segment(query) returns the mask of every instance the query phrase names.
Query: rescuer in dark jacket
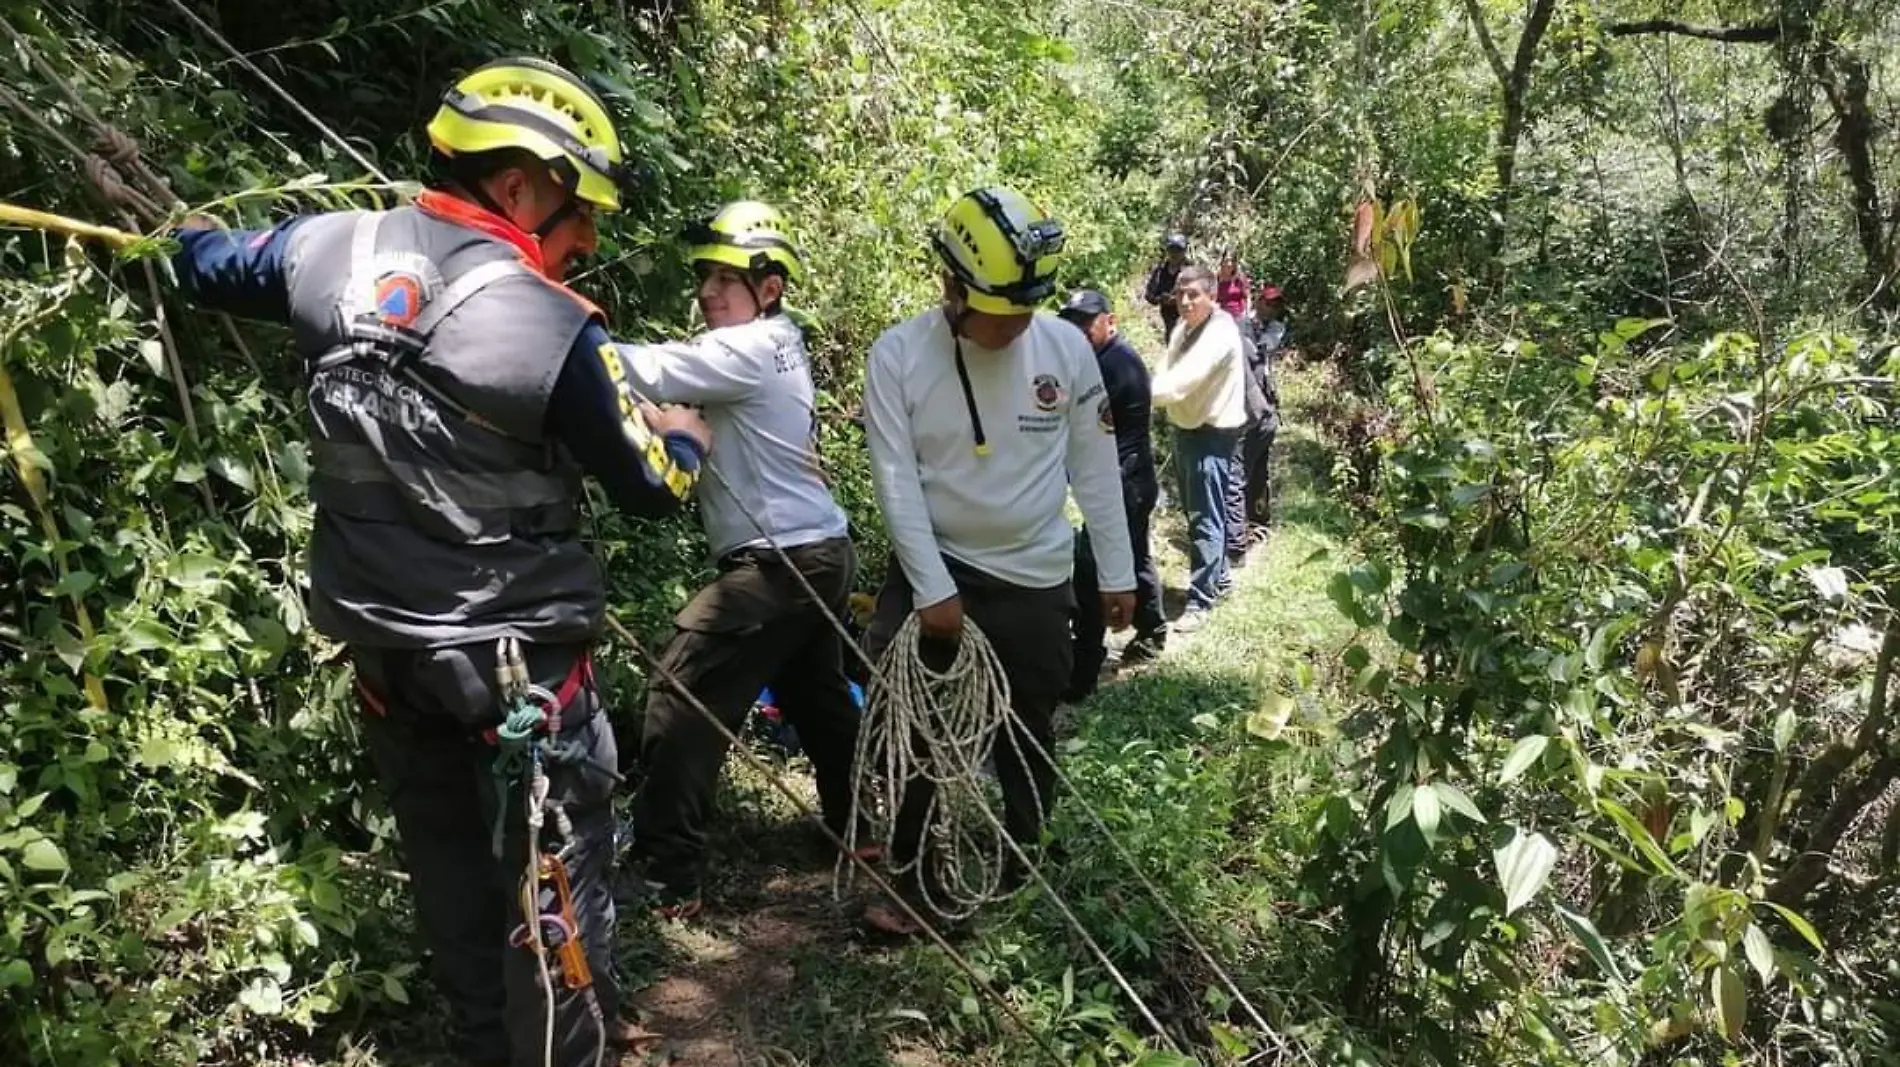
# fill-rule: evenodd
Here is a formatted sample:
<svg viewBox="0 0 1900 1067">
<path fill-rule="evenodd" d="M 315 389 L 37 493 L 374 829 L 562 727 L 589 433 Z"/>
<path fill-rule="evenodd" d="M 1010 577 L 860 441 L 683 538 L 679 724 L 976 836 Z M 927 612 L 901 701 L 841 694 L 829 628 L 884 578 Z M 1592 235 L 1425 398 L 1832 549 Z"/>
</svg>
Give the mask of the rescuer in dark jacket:
<svg viewBox="0 0 1900 1067">
<path fill-rule="evenodd" d="M 657 517 L 679 509 L 711 444 L 706 426 L 692 411 L 640 405 L 624 388 L 625 369 L 598 310 L 561 283 L 570 265 L 595 248 L 594 212 L 618 209 L 622 150 L 602 101 L 572 73 L 532 59 L 509 59 L 482 66 L 449 90 L 428 131 L 442 180 L 409 207 L 303 216 L 264 231 L 236 232 L 187 224 L 174 265 L 186 292 L 207 307 L 290 324 L 304 362 L 315 525 L 310 546 L 311 621 L 321 633 L 349 647 L 367 739 L 397 821 L 420 925 L 457 1027 L 457 1051 L 468 1064 L 542 1065 L 551 1026 L 554 1066 L 587 1064 L 635 1035 L 617 1020 L 611 881 L 616 750 L 587 655 L 605 620 L 605 577 L 580 536 L 583 473 L 592 474 L 623 511 Z M 535 899 L 540 916 L 524 917 L 522 900 Z"/>
<path fill-rule="evenodd" d="M 1148 369 L 1130 344 L 1119 334 L 1109 302 L 1101 292 L 1085 288 L 1072 293 L 1057 314 L 1084 332 L 1094 348 L 1106 393 L 1097 417 L 1115 433 L 1136 582 L 1135 633 L 1123 650 L 1122 660 L 1125 664 L 1152 657 L 1163 648 L 1166 632 L 1159 577 L 1150 547 L 1149 524 L 1159 491 L 1150 433 L 1151 392 Z M 1078 533 L 1075 584 L 1078 608 L 1074 626 L 1075 654 L 1071 685 L 1064 698 L 1072 702 L 1092 694 L 1106 655 L 1106 625 L 1099 607 L 1094 556 L 1086 528 Z"/>
</svg>

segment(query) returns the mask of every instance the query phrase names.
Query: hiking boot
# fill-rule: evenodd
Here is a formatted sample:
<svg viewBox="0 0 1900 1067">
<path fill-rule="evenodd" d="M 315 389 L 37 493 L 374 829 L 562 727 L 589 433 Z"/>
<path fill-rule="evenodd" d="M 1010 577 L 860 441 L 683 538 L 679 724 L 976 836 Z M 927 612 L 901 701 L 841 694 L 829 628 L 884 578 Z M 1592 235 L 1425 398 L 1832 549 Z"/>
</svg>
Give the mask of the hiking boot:
<svg viewBox="0 0 1900 1067">
<path fill-rule="evenodd" d="M 616 906 L 645 909 L 658 918 L 683 921 L 696 916 L 704 909 L 700 885 L 676 885 L 646 877 L 627 870 L 618 880 L 614 893 Z"/>
<path fill-rule="evenodd" d="M 1157 658 L 1164 649 L 1166 630 L 1155 630 L 1138 633 L 1124 646 L 1121 652 L 1120 663 L 1125 666 L 1148 661 Z"/>
</svg>

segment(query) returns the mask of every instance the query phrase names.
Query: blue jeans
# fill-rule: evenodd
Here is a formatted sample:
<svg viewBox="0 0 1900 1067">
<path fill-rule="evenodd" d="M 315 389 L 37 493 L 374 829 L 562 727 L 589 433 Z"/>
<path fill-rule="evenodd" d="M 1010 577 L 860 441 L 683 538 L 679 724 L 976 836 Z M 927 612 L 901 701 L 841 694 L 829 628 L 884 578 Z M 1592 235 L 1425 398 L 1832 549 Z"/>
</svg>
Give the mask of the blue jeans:
<svg viewBox="0 0 1900 1067">
<path fill-rule="evenodd" d="M 1227 585 L 1227 502 L 1232 460 L 1241 431 L 1206 427 L 1176 431 L 1175 442 L 1181 501 L 1189 522 L 1191 573 L 1187 599 L 1189 609 L 1209 609 Z"/>
</svg>

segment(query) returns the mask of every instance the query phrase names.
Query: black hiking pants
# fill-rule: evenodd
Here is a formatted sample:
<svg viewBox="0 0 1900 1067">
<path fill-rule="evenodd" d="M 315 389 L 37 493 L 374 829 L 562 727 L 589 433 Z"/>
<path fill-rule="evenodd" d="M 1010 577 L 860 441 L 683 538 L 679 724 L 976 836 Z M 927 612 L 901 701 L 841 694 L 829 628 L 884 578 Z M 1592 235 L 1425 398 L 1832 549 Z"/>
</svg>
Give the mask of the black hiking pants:
<svg viewBox="0 0 1900 1067">
<path fill-rule="evenodd" d="M 1165 640 L 1166 623 L 1162 601 L 1162 589 L 1150 542 L 1150 521 L 1159 491 L 1155 476 L 1124 478 L 1123 491 L 1136 580 L 1136 602 L 1132 621 L 1136 639 L 1159 643 Z M 1088 531 L 1085 527 L 1076 534 L 1074 644 L 1071 691 L 1081 695 L 1091 691 L 1107 656 L 1106 644 L 1107 626 L 1102 610 L 1098 572 Z"/>
<path fill-rule="evenodd" d="M 1243 441 L 1245 480 L 1245 516 L 1250 532 L 1262 531 L 1271 524 L 1272 507 L 1271 453 L 1277 430 L 1277 420 L 1264 420 L 1249 426 Z"/>
<path fill-rule="evenodd" d="M 524 929 L 520 892 L 528 867 L 524 782 L 499 790 L 491 767 L 498 750 L 481 736 L 503 718 L 494 684 L 497 649 L 487 643 L 431 650 L 352 649 L 365 735 L 396 821 L 420 929 L 432 955 L 432 973 L 452 1012 L 456 1054 L 469 1063 L 544 1067 L 545 990 L 531 949 L 510 946 L 511 936 Z M 576 744 L 586 759 L 548 764 L 549 798 L 563 807 L 572 824 L 572 840 L 561 840 L 551 818 L 542 831 L 542 851 L 563 851 L 573 899 L 573 918 L 593 976 L 592 996 L 609 1027 L 618 1018 L 619 994 L 613 959 L 615 914 L 610 885 L 615 845 L 610 803 L 616 744 L 581 646 L 523 646 L 531 680 L 553 692 L 574 679 L 580 686 L 562 712 L 558 742 Z M 586 1067 L 593 1064 L 601 1025 L 583 993 L 554 978 L 554 1067 Z M 502 855 L 492 851 L 496 813 L 505 811 Z"/>
</svg>

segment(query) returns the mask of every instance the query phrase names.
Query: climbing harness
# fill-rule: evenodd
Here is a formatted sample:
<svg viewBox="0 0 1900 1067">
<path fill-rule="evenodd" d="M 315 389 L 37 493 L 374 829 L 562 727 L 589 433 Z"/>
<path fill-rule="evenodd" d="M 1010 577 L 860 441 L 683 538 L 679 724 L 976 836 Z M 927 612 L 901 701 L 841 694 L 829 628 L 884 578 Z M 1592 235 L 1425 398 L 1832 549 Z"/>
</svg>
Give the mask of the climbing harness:
<svg viewBox="0 0 1900 1067">
<path fill-rule="evenodd" d="M 558 694 L 532 682 L 518 637 L 503 637 L 497 643 L 496 689 L 504 712 L 503 723 L 491 733 L 497 750 L 493 763 L 497 799 L 493 844 L 495 858 L 502 859 L 511 786 L 521 785 L 526 832 L 526 864 L 520 885 L 519 903 L 523 921 L 509 936 L 509 945 L 533 953 L 544 996 L 544 1065 L 554 1067 L 555 979 L 580 996 L 595 1024 L 597 1036 L 596 1067 L 605 1061 L 607 1025 L 595 991 L 569 884 L 566 860 L 577 839 L 565 807 L 550 798 L 549 762 L 567 762 L 549 742 L 560 735 L 563 703 Z M 561 846 L 557 851 L 543 852 L 542 835 L 550 817 Z M 579 665 L 569 674 L 569 681 L 587 676 Z M 568 696 L 578 695 L 582 682 Z"/>
</svg>

